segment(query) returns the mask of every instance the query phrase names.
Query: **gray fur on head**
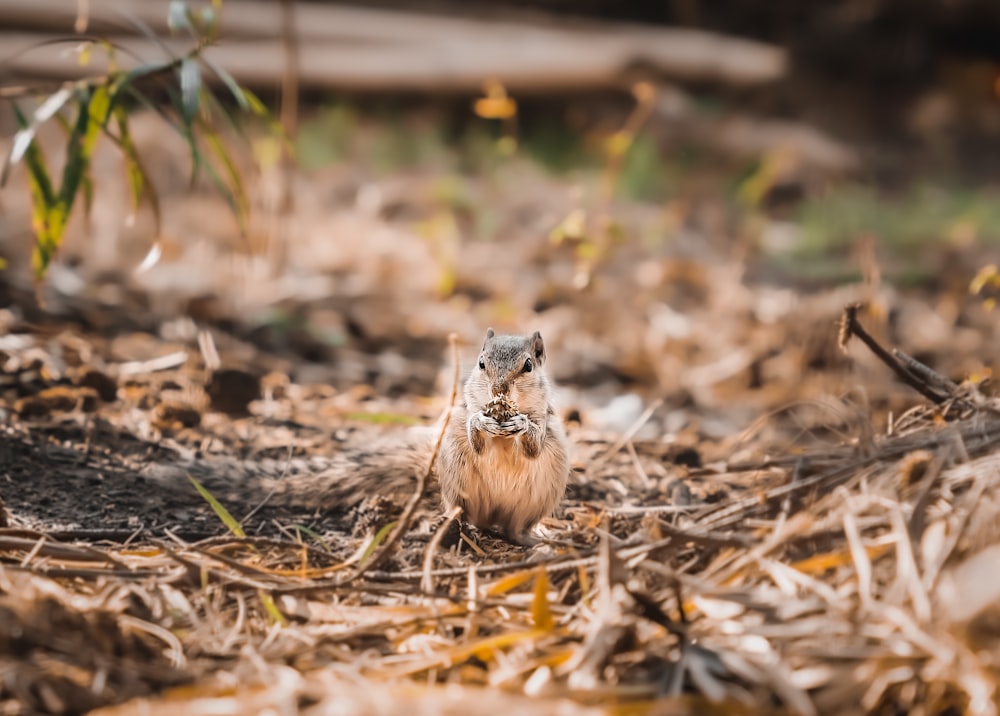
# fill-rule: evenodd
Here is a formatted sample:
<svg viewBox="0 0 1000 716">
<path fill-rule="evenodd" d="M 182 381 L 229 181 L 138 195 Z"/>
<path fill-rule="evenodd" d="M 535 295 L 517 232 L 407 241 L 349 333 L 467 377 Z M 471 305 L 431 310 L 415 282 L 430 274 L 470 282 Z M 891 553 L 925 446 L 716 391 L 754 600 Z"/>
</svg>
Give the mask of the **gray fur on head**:
<svg viewBox="0 0 1000 716">
<path fill-rule="evenodd" d="M 540 333 L 536 331 L 529 337 L 514 335 L 498 335 L 490 328 L 487 330 L 482 352 L 489 357 L 496 368 L 511 369 L 522 364 L 526 358 L 531 358 L 538 367 L 544 362 L 545 356 L 544 342 Z"/>
</svg>

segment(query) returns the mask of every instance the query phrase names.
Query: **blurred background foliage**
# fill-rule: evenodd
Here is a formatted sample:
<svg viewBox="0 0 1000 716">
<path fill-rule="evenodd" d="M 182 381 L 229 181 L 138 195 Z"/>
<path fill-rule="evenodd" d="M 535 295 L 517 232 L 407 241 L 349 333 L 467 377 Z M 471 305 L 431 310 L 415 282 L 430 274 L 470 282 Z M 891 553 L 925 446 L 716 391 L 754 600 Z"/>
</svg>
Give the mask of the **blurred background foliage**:
<svg viewBox="0 0 1000 716">
<path fill-rule="evenodd" d="M 996 178 L 1000 149 L 1000 7 L 988 0 L 759 2 L 754 0 L 646 2 L 499 1 L 462 4 L 287 2 L 173 2 L 84 7 L 52 0 L 33 9 L 0 2 L 0 16 L 21 40 L 4 66 L 4 131 L 11 137 L 4 172 L 21 163 L 27 168 L 33 210 L 34 276 L 41 278 L 62 240 L 74 206 L 88 212 L 95 192 L 89 161 L 99 139 L 112 142 L 124 155 L 133 212 L 148 201 L 159 233 L 159 204 L 143 158 L 127 128 L 130 111 L 153 110 L 187 143 L 192 186 L 200 173 L 228 203 L 244 235 L 251 206 L 245 177 L 250 165 L 230 153 L 233 141 L 250 141 L 257 173 L 296 162 L 307 173 L 352 163 L 376 179 L 414 171 L 433 172 L 431 196 L 454 220 L 422 217 L 418 233 L 435 242 L 440 260 L 453 260 L 455 251 L 445 247 L 464 237 L 487 238 L 501 222 L 473 200 L 462 177 L 498 177 L 522 160 L 576 185 L 587 196 L 575 246 L 584 263 L 600 261 L 614 243 L 616 201 L 664 206 L 666 227 L 700 224 L 699 211 L 711 195 L 736 254 L 776 255 L 776 266 L 829 278 L 851 276 L 842 261 L 855 243 L 872 237 L 902 264 L 898 273 L 912 281 L 929 272 L 928 252 L 995 245 L 1000 236 Z M 619 52 L 616 61 L 579 76 L 557 68 L 563 42 L 567 59 L 592 40 L 593 54 Z M 33 138 L 46 121 L 63 127 L 64 146 L 55 159 Z M 517 66 L 522 43 L 542 44 L 553 67 L 537 62 L 537 77 Z M 455 67 L 420 60 L 433 43 L 446 45 Z M 579 211 L 553 222 L 552 235 L 565 237 L 565 219 L 579 222 Z M 247 136 L 248 115 L 272 134 Z M 74 57 L 58 66 L 30 59 L 68 54 Z M 323 65 L 317 46 L 344 60 Z M 474 74 L 478 61 L 497 72 Z M 500 48 L 500 64 L 491 64 L 494 45 Z"/>
</svg>

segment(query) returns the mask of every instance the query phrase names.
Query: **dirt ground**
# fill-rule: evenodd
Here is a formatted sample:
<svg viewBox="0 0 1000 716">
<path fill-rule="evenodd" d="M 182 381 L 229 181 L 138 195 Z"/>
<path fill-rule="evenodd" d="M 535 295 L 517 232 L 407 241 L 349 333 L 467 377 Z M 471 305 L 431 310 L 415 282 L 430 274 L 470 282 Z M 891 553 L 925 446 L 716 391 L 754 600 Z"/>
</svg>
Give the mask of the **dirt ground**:
<svg viewBox="0 0 1000 716">
<path fill-rule="evenodd" d="M 902 291 L 880 280 L 878 252 L 858 261 L 864 281 L 844 286 L 791 284 L 770 259 L 720 238 L 717 207 L 707 200 L 678 220 L 675 207 L 615 200 L 606 206 L 584 178 L 575 184 L 515 159 L 480 178 L 413 170 L 380 177 L 350 165 L 295 177 L 295 211 L 276 209 L 279 176 L 265 171 L 252 183 L 256 221 L 244 240 L 222 200 L 187 187 L 181 151 L 151 117 L 139 117 L 133 130 L 157 176 L 164 218 L 157 263 L 142 265 L 151 248 L 149 216 L 128 222 L 115 154 L 101 154 L 94 168 L 103 179 L 89 218 L 81 217 L 40 295 L 24 280 L 26 209 L 17 176 L 0 197 L 7 272 L 0 321 L 0 491 L 7 521 L 0 533 L 0 699 L 5 713 L 383 713 L 492 713 L 505 706 L 526 713 L 857 712 L 996 713 L 995 580 L 972 577 L 993 554 L 998 412 L 988 379 L 1000 353 L 993 314 L 967 283 L 990 254 L 978 246 L 945 255 L 939 283 Z M 568 496 L 544 526 L 545 544 L 525 550 L 493 535 L 443 526 L 432 493 L 410 519 L 373 484 L 371 498 L 332 512 L 217 496 L 241 527 L 238 535 L 191 485 L 164 486 L 143 478 L 143 467 L 191 458 L 293 466 L 299 459 L 328 457 L 437 419 L 452 383 L 447 337 L 457 333 L 467 366 L 487 328 L 543 332 L 574 450 Z M 904 384 L 856 338 L 838 346 L 838 324 L 846 304 L 864 302 L 858 319 L 882 346 L 901 349 L 941 376 L 919 374 L 925 395 Z M 386 547 L 386 530 L 402 518 L 407 530 Z"/>
</svg>

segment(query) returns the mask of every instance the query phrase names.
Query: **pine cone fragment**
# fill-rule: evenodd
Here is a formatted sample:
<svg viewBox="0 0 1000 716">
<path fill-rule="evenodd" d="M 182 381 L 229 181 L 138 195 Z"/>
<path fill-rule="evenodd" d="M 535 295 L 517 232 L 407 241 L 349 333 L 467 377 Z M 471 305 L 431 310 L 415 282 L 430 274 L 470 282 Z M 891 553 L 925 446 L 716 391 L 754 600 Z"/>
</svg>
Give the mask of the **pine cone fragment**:
<svg viewBox="0 0 1000 716">
<path fill-rule="evenodd" d="M 483 414 L 499 422 L 503 422 L 512 419 L 518 412 L 518 406 L 510 400 L 506 395 L 496 395 L 487 403 L 483 410 Z"/>
</svg>

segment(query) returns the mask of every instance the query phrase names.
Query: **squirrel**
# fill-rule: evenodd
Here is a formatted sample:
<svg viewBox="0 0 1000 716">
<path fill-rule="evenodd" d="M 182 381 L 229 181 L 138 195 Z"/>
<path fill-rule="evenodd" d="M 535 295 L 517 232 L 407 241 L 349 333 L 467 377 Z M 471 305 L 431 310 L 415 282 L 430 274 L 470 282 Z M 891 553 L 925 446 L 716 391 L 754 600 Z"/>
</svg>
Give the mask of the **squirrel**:
<svg viewBox="0 0 1000 716">
<path fill-rule="evenodd" d="M 497 528 L 510 541 L 527 546 L 537 541 L 530 535 L 534 527 L 557 507 L 565 491 L 569 470 L 569 442 L 554 405 L 551 385 L 544 371 L 547 355 L 541 334 L 537 331 L 530 336 L 499 335 L 489 328 L 477 362 L 464 383 L 463 400 L 451 410 L 431 477 L 437 481 L 444 509 L 460 507 L 465 520 L 481 529 Z M 168 464 L 148 464 L 139 471 L 144 478 L 175 487 L 186 484 L 188 474 L 198 480 L 216 497 L 244 501 L 270 495 L 283 504 L 331 509 L 347 507 L 374 493 L 394 493 L 412 489 L 430 461 L 438 430 L 414 429 L 401 437 L 384 440 L 370 448 L 348 451 L 331 458 L 254 461 L 184 459 Z"/>
</svg>

